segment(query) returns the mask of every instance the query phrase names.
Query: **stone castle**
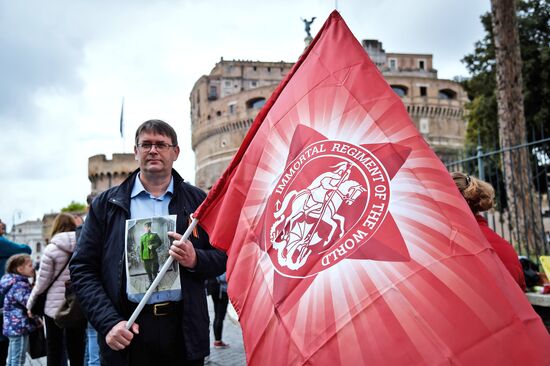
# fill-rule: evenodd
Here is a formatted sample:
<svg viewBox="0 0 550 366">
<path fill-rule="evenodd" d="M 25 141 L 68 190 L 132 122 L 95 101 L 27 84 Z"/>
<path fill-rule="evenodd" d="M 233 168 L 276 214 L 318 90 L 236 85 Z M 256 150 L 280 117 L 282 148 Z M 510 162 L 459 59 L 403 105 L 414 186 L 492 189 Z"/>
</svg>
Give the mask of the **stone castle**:
<svg viewBox="0 0 550 366">
<path fill-rule="evenodd" d="M 104 154 L 95 155 L 90 157 L 88 163 L 88 177 L 91 183 L 91 194 L 96 195 L 114 186 L 121 184 L 138 166 L 133 153 L 114 153 L 111 160 L 107 159 Z"/>
<path fill-rule="evenodd" d="M 256 115 L 282 79 L 287 75 L 293 64 L 285 62 L 271 62 L 232 60 L 226 60 L 222 58 L 214 67 L 210 73 L 199 78 L 190 93 L 191 111 L 192 147 L 195 153 L 196 174 L 195 182 L 201 189 L 209 190 L 225 169 L 238 149 Z M 431 54 L 386 53 L 378 40 L 363 40 L 362 45 L 392 88 L 401 98 L 411 118 L 422 135 L 442 160 L 448 160 L 457 157 L 463 147 L 466 125 L 464 117 L 464 106 L 467 101 L 467 95 L 459 83 L 450 80 L 438 79 L 437 72 L 433 67 Z"/>
</svg>

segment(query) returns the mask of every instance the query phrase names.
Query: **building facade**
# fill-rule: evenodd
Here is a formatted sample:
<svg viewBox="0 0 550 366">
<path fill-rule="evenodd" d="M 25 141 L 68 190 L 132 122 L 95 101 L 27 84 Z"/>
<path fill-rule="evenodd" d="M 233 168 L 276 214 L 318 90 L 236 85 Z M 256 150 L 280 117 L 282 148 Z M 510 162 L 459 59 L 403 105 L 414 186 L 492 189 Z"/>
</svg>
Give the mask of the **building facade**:
<svg viewBox="0 0 550 366">
<path fill-rule="evenodd" d="M 208 191 L 227 166 L 236 152 L 255 117 L 275 88 L 291 69 L 293 63 L 277 62 L 243 61 L 238 60 L 226 61 L 222 59 L 214 67 L 209 75 L 202 76 L 195 84 L 190 96 L 191 108 L 192 147 L 195 152 L 196 163 L 195 184 Z"/>
<path fill-rule="evenodd" d="M 293 64 L 284 62 L 271 62 L 228 60 L 222 58 L 214 67 L 209 75 L 205 75 L 198 79 L 190 93 L 191 112 L 192 146 L 195 153 L 195 184 L 205 190 L 209 190 L 226 168 L 239 147 L 254 118 L 283 78 L 288 74 Z M 412 120 L 422 135 L 442 160 L 449 160 L 458 156 L 463 147 L 466 127 L 464 116 L 464 106 L 467 101 L 467 95 L 459 83 L 450 80 L 438 79 L 437 72 L 433 67 L 433 56 L 429 54 L 386 53 L 381 42 L 374 40 L 363 40 L 362 45 L 394 91 L 400 96 Z"/>
<path fill-rule="evenodd" d="M 34 261 L 39 260 L 46 244 L 43 234 L 43 224 L 41 219 L 27 221 L 14 225 L 10 234 L 10 239 L 15 242 L 29 245 L 32 250 L 31 256 Z"/>
<path fill-rule="evenodd" d="M 436 153 L 444 161 L 455 160 L 463 149 L 466 130 L 465 109 L 465 103 L 468 102 L 467 94 L 459 83 L 451 80 L 437 78 L 437 71 L 433 66 L 433 56 L 429 54 L 386 53 L 378 40 L 363 40 L 362 44 L 364 48 L 392 88 L 401 98 L 410 116 L 418 130 Z"/>
</svg>

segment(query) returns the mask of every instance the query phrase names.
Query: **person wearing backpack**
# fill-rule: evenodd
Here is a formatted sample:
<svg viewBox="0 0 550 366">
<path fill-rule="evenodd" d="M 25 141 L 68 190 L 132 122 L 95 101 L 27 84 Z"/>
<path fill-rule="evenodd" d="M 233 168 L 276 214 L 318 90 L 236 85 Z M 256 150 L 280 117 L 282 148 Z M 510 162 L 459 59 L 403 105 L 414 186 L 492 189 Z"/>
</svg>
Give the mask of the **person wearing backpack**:
<svg viewBox="0 0 550 366">
<path fill-rule="evenodd" d="M 58 311 L 65 304 L 65 283 L 70 279 L 68 263 L 76 245 L 76 239 L 75 235 L 76 223 L 73 215 L 62 213 L 55 218 L 52 228 L 52 237 L 41 258 L 40 267 L 35 285 L 27 303 L 27 308 L 31 309 L 38 295 L 48 290 L 44 312 L 44 318 L 47 336 L 47 366 L 59 366 L 63 365 L 66 352 L 71 366 L 82 366 L 84 362 L 85 340 L 85 325 L 78 325 L 74 327 L 60 328 L 55 322 L 54 318 Z"/>
</svg>

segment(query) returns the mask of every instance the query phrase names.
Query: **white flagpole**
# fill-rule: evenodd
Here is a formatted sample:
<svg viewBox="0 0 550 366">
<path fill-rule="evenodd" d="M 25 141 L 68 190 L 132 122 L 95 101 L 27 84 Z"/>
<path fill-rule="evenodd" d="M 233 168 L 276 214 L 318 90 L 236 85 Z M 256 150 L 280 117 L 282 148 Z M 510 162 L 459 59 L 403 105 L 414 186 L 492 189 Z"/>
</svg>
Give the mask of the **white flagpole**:
<svg viewBox="0 0 550 366">
<path fill-rule="evenodd" d="M 140 302 L 137 307 L 132 314 L 128 321 L 126 325 L 126 329 L 130 329 L 131 327 L 156 288 L 170 267 L 173 261 L 173 257 L 169 256 L 169 257 L 163 265 L 160 271 Z M 180 241 L 187 240 L 198 222 L 194 217 L 190 224 L 180 240 Z"/>
</svg>

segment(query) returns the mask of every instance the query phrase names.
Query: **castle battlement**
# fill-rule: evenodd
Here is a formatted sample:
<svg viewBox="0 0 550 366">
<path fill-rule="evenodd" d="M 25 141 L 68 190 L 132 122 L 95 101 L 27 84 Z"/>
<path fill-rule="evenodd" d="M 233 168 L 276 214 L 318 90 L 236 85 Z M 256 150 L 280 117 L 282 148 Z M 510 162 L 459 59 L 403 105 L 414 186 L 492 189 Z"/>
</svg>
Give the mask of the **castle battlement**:
<svg viewBox="0 0 550 366">
<path fill-rule="evenodd" d="M 96 194 L 114 186 L 118 185 L 131 174 L 134 170 L 138 168 L 138 164 L 132 153 L 114 153 L 111 159 L 107 159 L 105 154 L 101 154 L 90 156 L 88 164 L 88 176 L 92 186 L 92 194 Z"/>
</svg>

